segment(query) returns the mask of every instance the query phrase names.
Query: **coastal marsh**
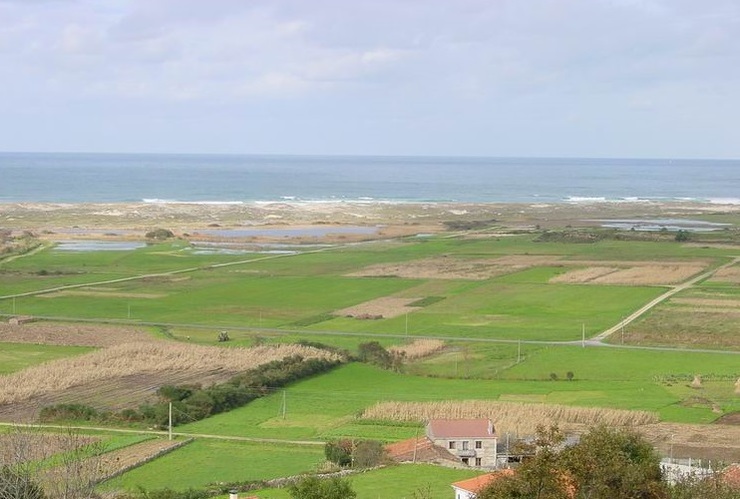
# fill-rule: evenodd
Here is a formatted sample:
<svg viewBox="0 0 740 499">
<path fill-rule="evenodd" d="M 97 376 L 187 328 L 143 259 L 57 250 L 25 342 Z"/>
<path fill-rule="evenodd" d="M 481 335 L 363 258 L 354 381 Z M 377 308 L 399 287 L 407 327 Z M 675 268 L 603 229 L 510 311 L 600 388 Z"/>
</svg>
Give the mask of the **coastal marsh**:
<svg viewBox="0 0 740 499">
<path fill-rule="evenodd" d="M 514 235 L 498 227 L 480 233 L 448 232 L 442 234 L 303 249 L 294 254 L 222 253 L 198 254 L 179 239 L 127 251 L 62 252 L 46 249 L 0 264 L 0 312 L 66 318 L 72 326 L 75 320 L 110 321 L 127 323 L 163 340 L 216 345 L 219 330 L 227 330 L 232 340 L 220 346 L 229 347 L 309 340 L 356 352 L 360 343 L 377 340 L 385 347 L 407 343 L 424 336 L 444 337 L 445 347 L 433 356 L 406 363 L 399 373 L 356 362 L 275 391 L 236 410 L 175 428 L 185 434 L 320 441 L 342 437 L 397 441 L 417 435 L 420 425 L 360 420 L 356 415 L 379 401 L 431 402 L 449 400 L 483 400 L 653 411 L 665 422 L 710 424 L 721 415 L 740 412 L 740 400 L 733 392 L 733 381 L 739 376 L 737 355 L 705 352 L 623 349 L 619 330 L 608 339 L 613 346 L 581 346 L 581 340 L 602 332 L 675 285 L 675 281 L 643 283 L 556 282 L 573 269 L 624 268 L 670 262 L 688 269 L 712 269 L 739 255 L 736 245 L 681 244 L 671 240 L 621 240 L 613 234 L 593 242 L 569 241 L 530 227 Z M 310 471 L 324 458 L 321 445 L 288 445 L 217 441 L 198 438 L 196 442 L 112 481 L 105 488 L 201 487 L 212 481 L 260 479 Z M 730 312 L 738 297 L 733 266 L 726 272 L 675 295 L 624 328 L 624 344 L 737 349 L 736 319 Z M 346 308 L 388 299 L 405 304 L 407 313 L 357 319 L 338 312 Z M 431 264 L 476 270 L 476 266 L 498 265 L 504 270 L 491 275 L 422 273 Z M 361 276 L 369 268 L 405 268 L 417 269 L 405 275 L 392 272 Z M 79 284 L 85 285 L 11 299 L 12 294 Z M 47 345 L 33 348 L 64 356 L 76 353 Z M 16 362 L 25 347 L 3 346 L 2 353 L 17 349 L 14 372 L 25 366 Z M 398 467 L 383 471 L 392 481 L 410 468 Z M 705 377 L 701 388 L 689 386 L 696 373 Z M 103 386 L 107 397 L 117 397 L 114 383 Z M 362 491 L 365 475 L 352 478 Z M 265 497 L 284 497 L 284 491 L 270 491 Z M 570 345 L 537 343 L 570 341 Z M 425 480 L 418 478 L 410 494 Z M 129 396 L 125 402 L 135 406 L 137 401 Z M 692 334 L 702 341 L 689 342 Z"/>
</svg>

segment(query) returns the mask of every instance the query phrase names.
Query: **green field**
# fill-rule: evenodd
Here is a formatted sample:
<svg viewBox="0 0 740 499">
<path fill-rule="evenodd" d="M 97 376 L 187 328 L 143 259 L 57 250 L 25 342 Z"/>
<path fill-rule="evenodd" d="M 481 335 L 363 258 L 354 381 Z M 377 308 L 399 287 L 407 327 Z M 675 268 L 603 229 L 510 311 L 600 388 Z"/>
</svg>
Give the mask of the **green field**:
<svg viewBox="0 0 740 499">
<path fill-rule="evenodd" d="M 6 374 L 24 369 L 28 367 L 61 358 L 82 354 L 93 350 L 93 348 L 77 346 L 68 346 L 40 345 L 29 343 L 12 343 L 0 342 L 0 375 Z"/>
<path fill-rule="evenodd" d="M 690 247 L 664 242 L 643 242 L 607 240 L 592 244 L 535 243 L 531 235 L 487 240 L 445 239 L 431 238 L 333 248 L 325 251 L 290 255 L 200 255 L 186 250 L 181 242 L 162 244 L 124 252 L 61 252 L 50 249 L 3 264 L 0 285 L 5 295 L 83 283 L 97 283 L 89 288 L 77 288 L 53 293 L 0 300 L 0 312 L 10 313 L 12 305 L 17 313 L 41 316 L 94 319 L 112 319 L 167 323 L 298 330 L 314 333 L 341 331 L 354 333 L 428 335 L 465 338 L 497 338 L 531 340 L 579 340 L 583 329 L 589 337 L 601 331 L 665 291 L 665 287 L 554 284 L 547 281 L 564 270 L 560 265 L 513 269 L 507 274 L 483 281 L 387 277 L 383 278 L 351 277 L 347 275 L 377 263 L 402 262 L 442 256 L 462 261 L 513 255 L 546 256 L 568 260 L 692 260 L 722 262 L 733 250 Z M 399 317 L 368 321 L 329 315 L 338 310 L 385 296 L 424 298 L 432 296 L 442 298 L 435 303 Z M 105 283 L 109 281 L 139 275 L 146 278 Z"/>
<path fill-rule="evenodd" d="M 357 499 L 404 498 L 424 497 L 430 499 L 448 499 L 452 493 L 451 483 L 477 476 L 479 472 L 468 470 L 454 469 L 435 466 L 418 464 L 414 465 L 403 465 L 393 466 L 352 475 L 348 479 L 353 489 L 357 494 Z M 258 497 L 266 499 L 288 499 L 290 496 L 287 489 L 262 489 L 254 492 Z"/>
<path fill-rule="evenodd" d="M 447 347 L 438 355 L 405 365 L 401 373 L 355 362 L 278 390 L 239 409 L 176 428 L 179 433 L 315 441 L 344 437 L 397 441 L 417 435 L 419 425 L 358 420 L 361 411 L 379 401 L 497 400 L 656 411 L 665 422 L 710 423 L 722 414 L 740 411 L 740 401 L 732 385 L 740 374 L 740 356 L 731 353 L 623 348 L 640 344 L 738 351 L 737 314 L 712 310 L 696 311 L 695 300 L 724 300 L 730 310 L 740 295 L 735 282 L 705 281 L 672 297 L 609 339 L 611 346 L 580 346 L 580 339 L 599 334 L 670 288 L 664 285 L 554 284 L 550 279 L 576 267 L 561 262 L 578 261 L 615 262 L 646 261 L 700 261 L 714 268 L 737 255 L 737 249 L 661 242 L 604 239 L 594 243 L 538 242 L 530 235 L 484 239 L 432 237 L 353 245 L 291 255 L 199 255 L 178 242 L 152 245 L 134 251 L 74 253 L 48 249 L 0 264 L 0 312 L 55 317 L 128 321 L 160 326 L 174 340 L 217 345 L 217 331 L 227 329 L 232 340 L 224 346 L 250 346 L 261 343 L 312 340 L 356 352 L 359 344 L 373 339 L 388 347 L 425 336 L 444 337 Z M 323 446 L 201 439 L 106 484 L 104 488 L 200 488 L 211 482 L 265 479 L 313 471 L 323 459 Z M 549 262 L 511 270 L 488 279 L 348 275 L 374 265 L 429 259 L 470 262 L 514 255 L 551 258 Z M 434 497 L 449 497 L 449 483 L 475 473 L 419 466 L 397 466 L 351 477 L 359 498 L 410 497 L 428 484 Z M 90 348 L 0 343 L 0 376 L 52 359 L 84 353 Z M 388 296 L 422 301 L 422 307 L 393 317 L 365 320 L 332 315 L 334 311 Z M 80 284 L 87 286 L 12 298 L 13 294 Z M 287 497 L 286 490 L 264 490 L 259 497 Z M 705 378 L 701 389 L 688 386 L 696 373 Z"/>
<path fill-rule="evenodd" d="M 148 489 L 170 488 L 178 490 L 201 487 L 213 483 L 258 480 L 289 476 L 313 471 L 324 459 L 322 446 L 298 446 L 286 444 L 267 444 L 199 439 L 144 466 L 135 469 L 103 484 L 103 489 L 122 489 L 134 491 L 142 484 Z"/>
</svg>

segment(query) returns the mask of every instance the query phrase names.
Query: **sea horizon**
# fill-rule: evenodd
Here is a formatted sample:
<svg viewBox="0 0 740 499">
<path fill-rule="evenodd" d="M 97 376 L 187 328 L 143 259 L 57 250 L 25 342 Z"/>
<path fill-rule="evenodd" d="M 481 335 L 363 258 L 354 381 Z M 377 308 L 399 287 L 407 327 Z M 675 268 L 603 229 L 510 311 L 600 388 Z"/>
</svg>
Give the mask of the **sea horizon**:
<svg viewBox="0 0 740 499">
<path fill-rule="evenodd" d="M 406 156 L 162 153 L 100 153 L 0 152 L 0 203 L 40 202 L 57 203 L 159 203 L 228 204 L 271 202 L 361 202 L 538 203 L 627 202 L 692 202 L 740 205 L 740 160 L 720 159 L 590 158 L 540 158 L 457 156 Z"/>
</svg>

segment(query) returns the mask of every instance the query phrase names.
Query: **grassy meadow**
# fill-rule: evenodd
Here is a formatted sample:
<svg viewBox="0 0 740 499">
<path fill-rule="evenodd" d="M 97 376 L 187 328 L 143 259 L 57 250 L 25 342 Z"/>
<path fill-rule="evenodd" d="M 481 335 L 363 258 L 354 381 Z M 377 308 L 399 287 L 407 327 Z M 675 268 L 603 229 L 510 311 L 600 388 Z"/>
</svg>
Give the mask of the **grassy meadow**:
<svg viewBox="0 0 740 499">
<path fill-rule="evenodd" d="M 19 371 L 35 365 L 58 359 L 75 356 L 92 351 L 94 349 L 89 347 L 75 346 L 41 345 L 29 343 L 14 343 L 0 342 L 0 375 L 4 375 Z"/>
<path fill-rule="evenodd" d="M 658 241 L 538 242 L 533 234 L 504 237 L 430 237 L 348 245 L 287 255 L 243 254 L 198 254 L 181 241 L 151 245 L 131 251 L 61 252 L 52 248 L 0 264 L 0 314 L 15 313 L 58 318 L 119 321 L 148 324 L 167 340 L 228 347 L 310 340 L 356 352 L 360 343 L 375 340 L 387 347 L 427 336 L 445 338 L 445 348 L 433 356 L 405 364 L 400 373 L 352 362 L 328 373 L 294 383 L 235 410 L 175 428 L 179 433 L 316 442 L 342 437 L 396 441 L 417 435 L 420 424 L 359 419 L 362 410 L 382 401 L 420 402 L 483 400 L 653 411 L 664 421 L 708 424 L 724 414 L 740 411 L 740 400 L 732 385 L 740 375 L 740 356 L 729 353 L 693 351 L 689 349 L 740 350 L 736 308 L 740 295 L 734 278 L 706 280 L 670 298 L 607 340 L 611 345 L 581 347 L 582 334 L 595 336 L 670 289 L 670 284 L 613 284 L 552 282 L 571 269 L 629 266 L 630 262 L 697 263 L 710 270 L 737 256 L 737 248 Z M 211 482 L 265 479 L 313 471 L 323 459 L 323 446 L 219 440 L 198 438 L 195 442 L 106 483 L 104 489 L 202 487 Z M 428 485 L 433 497 L 449 497 L 449 483 L 476 473 L 417 465 L 392 467 L 351 477 L 359 498 L 410 497 Z M 487 278 L 454 275 L 448 278 L 422 273 L 406 277 L 392 271 L 372 276 L 359 275 L 367 268 L 431 261 L 474 267 L 482 261 L 513 257 L 528 261 Z M 0 376 L 51 360 L 86 353 L 91 348 L 5 343 L 0 340 Z M 334 313 L 339 310 L 388 297 L 422 304 L 385 317 L 363 320 Z M 681 346 L 688 350 L 661 351 L 644 348 L 619 348 L 623 346 Z M 259 497 L 287 498 L 286 490 L 260 490 Z M 231 341 L 221 344 L 216 339 L 220 330 L 228 330 Z M 702 387 L 689 386 L 697 373 L 703 377 Z M 53 290 L 24 296 L 11 295 Z"/>
</svg>

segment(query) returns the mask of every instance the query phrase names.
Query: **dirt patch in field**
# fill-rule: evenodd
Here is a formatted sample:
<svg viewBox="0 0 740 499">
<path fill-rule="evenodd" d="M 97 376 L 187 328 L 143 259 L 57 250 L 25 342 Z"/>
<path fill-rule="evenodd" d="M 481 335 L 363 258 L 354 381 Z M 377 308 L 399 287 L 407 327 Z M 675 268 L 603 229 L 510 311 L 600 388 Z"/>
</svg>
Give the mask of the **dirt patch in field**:
<svg viewBox="0 0 740 499">
<path fill-rule="evenodd" d="M 591 282 L 598 278 L 605 276 L 608 274 L 618 271 L 619 269 L 612 267 L 589 267 L 585 268 L 572 270 L 553 278 L 548 282 L 555 283 L 568 283 L 581 284 Z"/>
<path fill-rule="evenodd" d="M 394 318 L 419 309 L 422 307 L 410 307 L 409 304 L 419 300 L 418 298 L 382 297 L 376 299 L 343 309 L 334 312 L 335 315 L 352 317 L 361 319 L 368 318 Z"/>
<path fill-rule="evenodd" d="M 77 435 L 73 437 L 64 434 L 44 433 L 35 429 L 17 428 L 6 434 L 0 434 L 0 465 L 22 462 L 30 462 L 44 459 L 57 453 L 70 450 L 74 446 L 83 446 L 99 440 L 97 437 Z"/>
<path fill-rule="evenodd" d="M 68 296 L 93 297 L 107 297 L 120 298 L 143 299 L 154 299 L 166 297 L 167 295 L 163 294 L 149 293 L 135 293 L 119 292 L 111 290 L 66 290 L 50 293 L 40 294 L 39 297 L 44 298 L 54 298 Z"/>
<path fill-rule="evenodd" d="M 725 310 L 731 312 L 735 312 L 740 311 L 740 300 L 728 299 L 715 299 L 693 298 L 673 298 L 670 303 L 682 305 L 687 305 L 704 308 L 711 308 L 720 311 Z"/>
<path fill-rule="evenodd" d="M 526 268 L 537 266 L 549 266 L 563 264 L 562 257 L 551 255 L 507 255 L 490 260 L 490 262 L 498 265 L 519 267 Z"/>
<path fill-rule="evenodd" d="M 450 279 L 473 280 L 483 280 L 527 268 L 531 264 L 515 264 L 501 263 L 496 259 L 465 260 L 452 257 L 442 257 L 387 264 L 373 265 L 347 275 L 354 277 L 391 277 L 430 279 Z"/>
<path fill-rule="evenodd" d="M 238 372 L 222 369 L 216 369 L 208 371 L 177 372 L 164 372 L 125 376 L 115 379 L 87 383 L 27 400 L 10 404 L 0 404 L 0 420 L 17 423 L 31 423 L 37 421 L 40 411 L 43 407 L 66 403 L 80 404 L 90 406 L 99 410 L 118 411 L 128 408 L 135 408 L 142 404 L 154 402 L 157 398 L 156 392 L 162 385 L 199 385 L 206 386 L 227 381 Z"/>
<path fill-rule="evenodd" d="M 590 282 L 596 284 L 644 285 L 657 285 L 676 284 L 684 281 L 703 270 L 704 267 L 693 265 L 682 265 L 678 264 L 664 265 L 657 265 L 644 265 L 628 268 L 607 274 L 592 280 Z"/>
<path fill-rule="evenodd" d="M 148 341 L 159 341 L 143 328 L 124 326 L 96 325 L 88 324 L 64 324 L 41 322 L 36 322 L 20 325 L 0 324 L 0 342 L 26 343 L 56 345 L 77 346 L 106 347 L 126 343 Z"/>
<path fill-rule="evenodd" d="M 736 425 L 740 426 L 740 411 L 735 412 L 731 413 L 721 416 L 716 422 L 717 424 L 728 425 Z"/>
<path fill-rule="evenodd" d="M 131 469 L 152 459 L 174 450 L 174 449 L 187 443 L 187 441 L 179 440 L 153 439 L 110 452 L 103 455 L 101 461 L 101 468 L 105 471 L 106 479 L 111 478 Z"/>
<path fill-rule="evenodd" d="M 666 456 L 672 454 L 674 458 L 708 459 L 713 461 L 736 462 L 740 461 L 740 426 L 723 424 L 702 425 L 671 423 L 663 423 L 643 426 L 638 429 L 655 448 L 662 454 Z"/>
<path fill-rule="evenodd" d="M 557 283 L 623 285 L 663 285 L 676 284 L 684 281 L 705 269 L 709 262 L 667 262 L 643 261 L 573 261 L 558 262 L 562 265 L 585 267 L 566 272 L 553 278 L 550 282 Z"/>
<path fill-rule="evenodd" d="M 711 282 L 726 282 L 736 284 L 740 284 L 740 266 L 736 266 L 726 267 L 718 270 L 709 280 Z"/>
</svg>

